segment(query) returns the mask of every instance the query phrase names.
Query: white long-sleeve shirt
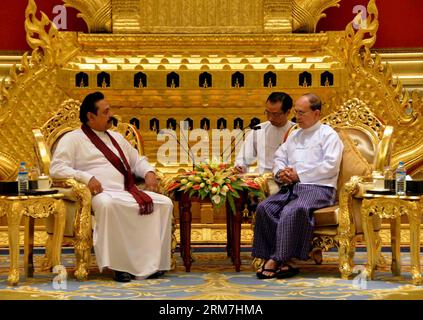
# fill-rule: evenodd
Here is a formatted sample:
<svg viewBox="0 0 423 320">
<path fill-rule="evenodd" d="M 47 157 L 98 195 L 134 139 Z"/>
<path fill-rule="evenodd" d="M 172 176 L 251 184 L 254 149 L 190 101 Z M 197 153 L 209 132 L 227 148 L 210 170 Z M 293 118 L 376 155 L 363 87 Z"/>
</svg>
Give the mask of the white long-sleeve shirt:
<svg viewBox="0 0 423 320">
<path fill-rule="evenodd" d="M 294 124 L 290 120 L 282 127 L 273 126 L 269 121 L 267 121 L 259 124 L 260 129 L 256 130 L 251 130 L 248 134 L 236 157 L 235 166 L 241 166 L 247 168 L 257 162 L 257 171 L 261 174 L 268 172 L 272 172 L 274 156 L 276 151 L 283 141 L 287 132 Z"/>
<path fill-rule="evenodd" d="M 275 154 L 274 165 L 273 171 L 276 177 L 279 170 L 289 167 L 296 169 L 301 184 L 311 184 L 327 186 L 336 188 L 342 158 L 343 146 L 342 142 L 337 133 L 329 126 L 318 122 L 310 128 L 304 129 L 298 129 L 291 133 L 286 142 L 279 147 Z"/>
<path fill-rule="evenodd" d="M 94 175 L 102 185 L 104 191 L 124 191 L 124 177 L 106 158 L 93 144 L 80 128 L 66 134 L 60 140 L 54 153 L 50 169 L 50 175 L 54 178 L 73 178 L 78 181 L 87 184 Z M 119 133 L 112 131 L 108 131 L 118 143 L 122 149 L 127 159 L 133 173 L 137 176 L 144 178 L 147 172 L 156 170 L 148 162 L 145 157 L 140 157 L 137 150 L 131 146 L 129 142 Z M 112 143 L 106 133 L 93 130 L 108 147 L 120 158 L 119 153 Z"/>
</svg>

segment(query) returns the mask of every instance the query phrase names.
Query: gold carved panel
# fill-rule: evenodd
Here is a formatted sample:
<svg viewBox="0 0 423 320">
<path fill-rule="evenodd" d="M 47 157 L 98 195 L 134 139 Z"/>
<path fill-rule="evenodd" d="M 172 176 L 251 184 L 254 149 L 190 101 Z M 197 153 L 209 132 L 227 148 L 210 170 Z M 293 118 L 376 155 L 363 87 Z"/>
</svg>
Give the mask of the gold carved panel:
<svg viewBox="0 0 423 320">
<path fill-rule="evenodd" d="M 202 0 L 139 0 L 138 4 L 139 14 L 139 31 L 143 33 L 261 33 L 263 30 L 263 0 L 210 0 L 206 1 Z M 119 10 L 134 5 L 137 0 L 117 0 Z M 114 25 L 114 32 L 119 31 Z"/>
</svg>

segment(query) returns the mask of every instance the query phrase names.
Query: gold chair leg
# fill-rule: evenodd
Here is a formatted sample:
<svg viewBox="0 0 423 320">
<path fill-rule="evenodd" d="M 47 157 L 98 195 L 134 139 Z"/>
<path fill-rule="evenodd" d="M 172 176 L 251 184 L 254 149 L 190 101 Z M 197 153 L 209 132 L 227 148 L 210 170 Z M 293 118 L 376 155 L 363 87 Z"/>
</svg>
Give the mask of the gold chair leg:
<svg viewBox="0 0 423 320">
<path fill-rule="evenodd" d="M 9 246 L 10 266 L 8 278 L 8 282 L 10 286 L 16 286 L 19 281 L 19 230 L 20 222 L 22 217 L 22 213 L 21 206 L 17 203 L 13 203 L 11 210 L 7 214 Z"/>
<path fill-rule="evenodd" d="M 361 210 L 361 214 L 363 231 L 366 243 L 368 262 L 367 260 L 366 270 L 367 278 L 373 281 L 374 277 L 374 273 L 376 258 L 376 242 L 374 233 L 373 222 L 369 215 L 369 204 L 363 199 L 363 204 Z"/>
<path fill-rule="evenodd" d="M 65 205 L 62 200 L 55 202 L 56 208 L 54 227 L 54 232 L 52 241 L 51 254 L 51 261 L 53 267 L 61 265 L 61 252 L 64 233 L 66 218 L 66 210 Z"/>
<path fill-rule="evenodd" d="M 414 285 L 419 285 L 422 283 L 422 279 L 420 263 L 420 224 L 421 218 L 417 207 L 414 211 L 409 214 L 410 232 L 410 243 L 411 251 L 410 249 L 411 257 L 412 268 L 411 270 L 413 282 Z"/>
<path fill-rule="evenodd" d="M 47 234 L 47 238 L 45 246 L 45 255 L 44 260 L 42 266 L 42 270 L 45 271 L 50 271 L 52 268 L 52 258 L 51 253 L 52 255 L 53 236 L 52 234 Z"/>
<path fill-rule="evenodd" d="M 386 260 L 382 253 L 382 239 L 378 230 L 376 233 L 375 231 L 376 247 L 376 268 L 379 269 L 384 268 L 386 265 Z"/>
<path fill-rule="evenodd" d="M 34 243 L 34 218 L 29 216 L 25 216 L 25 221 L 24 244 L 24 272 L 25 278 L 32 277 L 33 277 L 34 271 L 33 255 Z"/>
<path fill-rule="evenodd" d="M 339 254 L 339 270 L 341 274 L 341 279 L 348 280 L 352 273 L 353 269 L 353 259 L 355 252 L 355 240 L 347 236 L 340 237 L 339 238 L 339 246 L 338 250 Z"/>
<path fill-rule="evenodd" d="M 391 228 L 391 238 L 392 258 L 391 269 L 393 275 L 398 276 L 401 274 L 401 262 L 400 241 L 400 235 L 401 221 L 399 216 L 398 218 L 392 219 L 390 220 Z"/>
<path fill-rule="evenodd" d="M 74 274 L 77 280 L 82 281 L 86 280 L 88 277 L 89 269 L 91 254 L 91 246 L 90 241 L 92 240 L 86 241 L 80 239 L 76 239 L 75 244 L 76 265 L 76 269 Z"/>
</svg>

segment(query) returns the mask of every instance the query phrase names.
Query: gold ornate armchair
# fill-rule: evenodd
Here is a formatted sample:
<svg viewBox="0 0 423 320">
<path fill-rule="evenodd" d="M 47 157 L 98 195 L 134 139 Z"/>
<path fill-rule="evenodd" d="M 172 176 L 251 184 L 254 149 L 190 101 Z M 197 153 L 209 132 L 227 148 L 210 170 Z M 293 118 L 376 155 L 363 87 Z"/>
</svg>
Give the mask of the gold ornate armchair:
<svg viewBox="0 0 423 320">
<path fill-rule="evenodd" d="M 385 125 L 376 117 L 364 103 L 358 99 L 350 99 L 336 111 L 323 118 L 321 122 L 331 126 L 337 131 L 344 145 L 343 159 L 341 165 L 336 198 L 336 205 L 314 211 L 315 228 L 311 256 L 318 265 L 322 263 L 322 251 L 326 251 L 334 247 L 338 248 L 339 256 L 339 268 L 342 278 L 347 279 L 351 275 L 357 237 L 363 233 L 360 212 L 363 191 L 366 181 L 371 181 L 371 171 L 383 171 L 385 166 L 389 166 L 391 157 L 393 128 Z M 379 234 L 381 223 L 380 219 L 374 219 L 374 226 L 378 242 L 378 252 L 381 264 L 384 258 L 380 255 L 381 241 Z M 262 261 L 255 261 L 255 267 L 259 266 Z M 272 194 L 268 187 L 267 192 Z"/>
<path fill-rule="evenodd" d="M 66 218 L 65 237 L 64 242 L 74 246 L 76 257 L 76 264 L 75 277 L 79 280 L 85 280 L 88 275 L 92 246 L 91 211 L 91 195 L 87 186 L 72 179 L 54 180 L 52 185 L 61 192 L 65 194 L 65 201 L 67 212 Z M 37 155 L 41 172 L 48 175 L 51 161 L 51 157 L 60 138 L 65 134 L 81 126 L 79 119 L 79 110 L 80 102 L 71 99 L 62 103 L 57 113 L 44 124 L 41 128 L 33 130 Z M 111 129 L 120 132 L 142 155 L 144 150 L 143 142 L 138 130 L 132 125 L 118 121 L 118 124 Z M 50 268 L 49 262 L 52 227 L 52 221 L 48 220 L 46 224 L 48 235 L 48 239 L 46 245 L 46 256 L 44 268 Z"/>
</svg>

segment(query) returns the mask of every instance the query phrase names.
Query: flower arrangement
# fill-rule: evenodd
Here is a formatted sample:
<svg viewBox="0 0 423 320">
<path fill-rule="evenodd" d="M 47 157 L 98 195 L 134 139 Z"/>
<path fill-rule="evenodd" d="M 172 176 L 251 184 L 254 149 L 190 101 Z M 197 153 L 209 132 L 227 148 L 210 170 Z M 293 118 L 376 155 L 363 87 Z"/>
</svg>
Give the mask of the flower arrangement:
<svg viewBox="0 0 423 320">
<path fill-rule="evenodd" d="M 264 194 L 259 184 L 252 179 L 243 179 L 238 176 L 234 168 L 225 163 L 202 163 L 196 165 L 193 170 L 177 176 L 173 178 L 171 183 L 165 189 L 168 194 L 178 191 L 189 192 L 189 197 L 197 196 L 202 200 L 209 197 L 213 205 L 219 209 L 227 200 L 233 212 L 236 213 L 234 198 L 240 198 L 239 192 L 246 190 L 261 199 L 264 199 Z"/>
</svg>

